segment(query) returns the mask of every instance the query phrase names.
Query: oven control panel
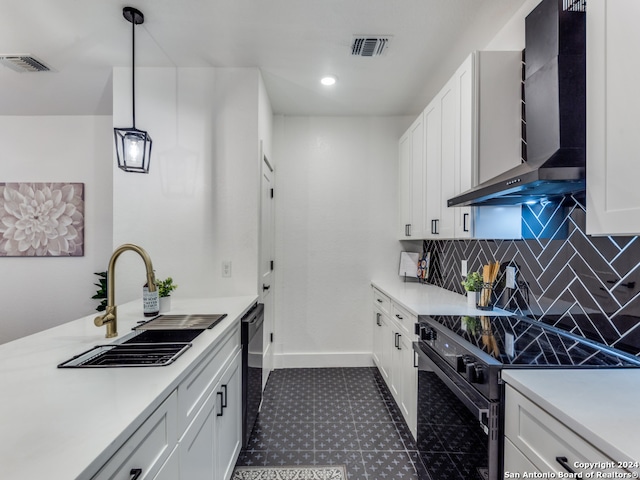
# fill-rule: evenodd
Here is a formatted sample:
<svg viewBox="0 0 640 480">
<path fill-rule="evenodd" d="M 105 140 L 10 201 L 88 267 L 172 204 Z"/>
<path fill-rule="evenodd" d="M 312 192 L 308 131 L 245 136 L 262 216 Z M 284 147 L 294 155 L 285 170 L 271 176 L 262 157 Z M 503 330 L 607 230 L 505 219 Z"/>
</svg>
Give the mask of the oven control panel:
<svg viewBox="0 0 640 480">
<path fill-rule="evenodd" d="M 492 371 L 493 367 L 486 363 L 483 357 L 484 352 L 457 338 L 456 335 L 450 334 L 444 329 L 434 325 L 423 322 L 415 323 L 415 332 L 418 336 L 420 345 L 434 352 L 451 367 L 453 371 L 462 379 L 484 395 L 491 396 L 497 382 L 497 373 Z"/>
</svg>

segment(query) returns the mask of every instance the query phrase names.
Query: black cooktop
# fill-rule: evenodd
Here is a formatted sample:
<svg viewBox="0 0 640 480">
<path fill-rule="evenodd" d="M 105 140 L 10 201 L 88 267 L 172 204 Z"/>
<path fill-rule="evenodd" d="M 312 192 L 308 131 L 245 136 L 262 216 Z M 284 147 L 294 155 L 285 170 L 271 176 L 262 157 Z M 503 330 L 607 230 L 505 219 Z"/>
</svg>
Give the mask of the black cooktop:
<svg viewBox="0 0 640 480">
<path fill-rule="evenodd" d="M 505 366 L 590 367 L 640 367 L 640 358 L 597 343 L 530 319 L 514 316 L 420 316 L 419 321 L 435 322 L 451 331 L 454 342 L 458 336 L 480 349 Z"/>
</svg>

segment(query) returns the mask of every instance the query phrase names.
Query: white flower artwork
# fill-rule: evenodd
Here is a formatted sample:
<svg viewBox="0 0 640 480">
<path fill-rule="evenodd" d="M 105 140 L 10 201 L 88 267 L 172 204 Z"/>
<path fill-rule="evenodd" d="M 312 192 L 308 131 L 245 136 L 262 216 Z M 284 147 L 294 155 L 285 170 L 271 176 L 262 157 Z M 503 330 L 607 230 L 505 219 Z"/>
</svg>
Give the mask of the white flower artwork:
<svg viewBox="0 0 640 480">
<path fill-rule="evenodd" d="M 0 256 L 22 257 L 27 256 L 84 256 L 84 183 L 0 183 Z"/>
</svg>

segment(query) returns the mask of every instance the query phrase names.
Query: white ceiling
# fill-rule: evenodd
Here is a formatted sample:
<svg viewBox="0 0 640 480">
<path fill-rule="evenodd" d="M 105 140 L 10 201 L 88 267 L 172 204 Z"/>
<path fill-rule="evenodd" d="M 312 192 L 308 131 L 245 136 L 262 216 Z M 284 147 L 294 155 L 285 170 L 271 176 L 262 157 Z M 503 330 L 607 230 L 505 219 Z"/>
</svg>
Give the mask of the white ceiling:
<svg viewBox="0 0 640 480">
<path fill-rule="evenodd" d="M 0 0 L 0 54 L 32 54 L 53 68 L 53 73 L 18 73 L 0 65 L 0 115 L 111 114 L 111 67 L 129 66 L 131 61 L 131 25 L 122 16 L 122 8 L 127 5 L 140 9 L 145 14 L 145 24 L 136 27 L 136 66 L 223 67 L 258 67 L 261 71 L 275 113 L 309 115 L 388 115 L 417 113 L 469 52 L 484 47 L 525 0 L 133 0 L 129 3 L 111 0 Z M 353 35 L 393 35 L 386 54 L 375 58 L 351 57 L 350 50 Z M 325 74 L 337 75 L 338 83 L 330 89 L 319 85 L 319 77 Z"/>
</svg>

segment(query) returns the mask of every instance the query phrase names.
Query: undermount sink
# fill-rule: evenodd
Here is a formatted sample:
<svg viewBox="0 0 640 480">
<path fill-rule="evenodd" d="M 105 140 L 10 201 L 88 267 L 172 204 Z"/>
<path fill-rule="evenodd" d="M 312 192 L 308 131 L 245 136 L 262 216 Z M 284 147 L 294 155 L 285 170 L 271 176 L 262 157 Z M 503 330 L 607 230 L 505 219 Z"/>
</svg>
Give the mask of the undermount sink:
<svg viewBox="0 0 640 480">
<path fill-rule="evenodd" d="M 191 346 L 191 342 L 206 329 L 211 329 L 226 317 L 226 314 L 204 315 L 192 315 L 160 315 L 135 327 L 133 332 L 111 344 L 99 345 L 72 358 L 58 365 L 58 368 L 86 368 L 166 366 L 172 363 Z"/>
<path fill-rule="evenodd" d="M 59 365 L 58 368 L 94 368 L 117 367 L 133 367 L 164 366 L 172 363 L 192 345 L 184 342 L 180 343 L 130 343 L 103 345 L 99 345 Z"/>
</svg>

